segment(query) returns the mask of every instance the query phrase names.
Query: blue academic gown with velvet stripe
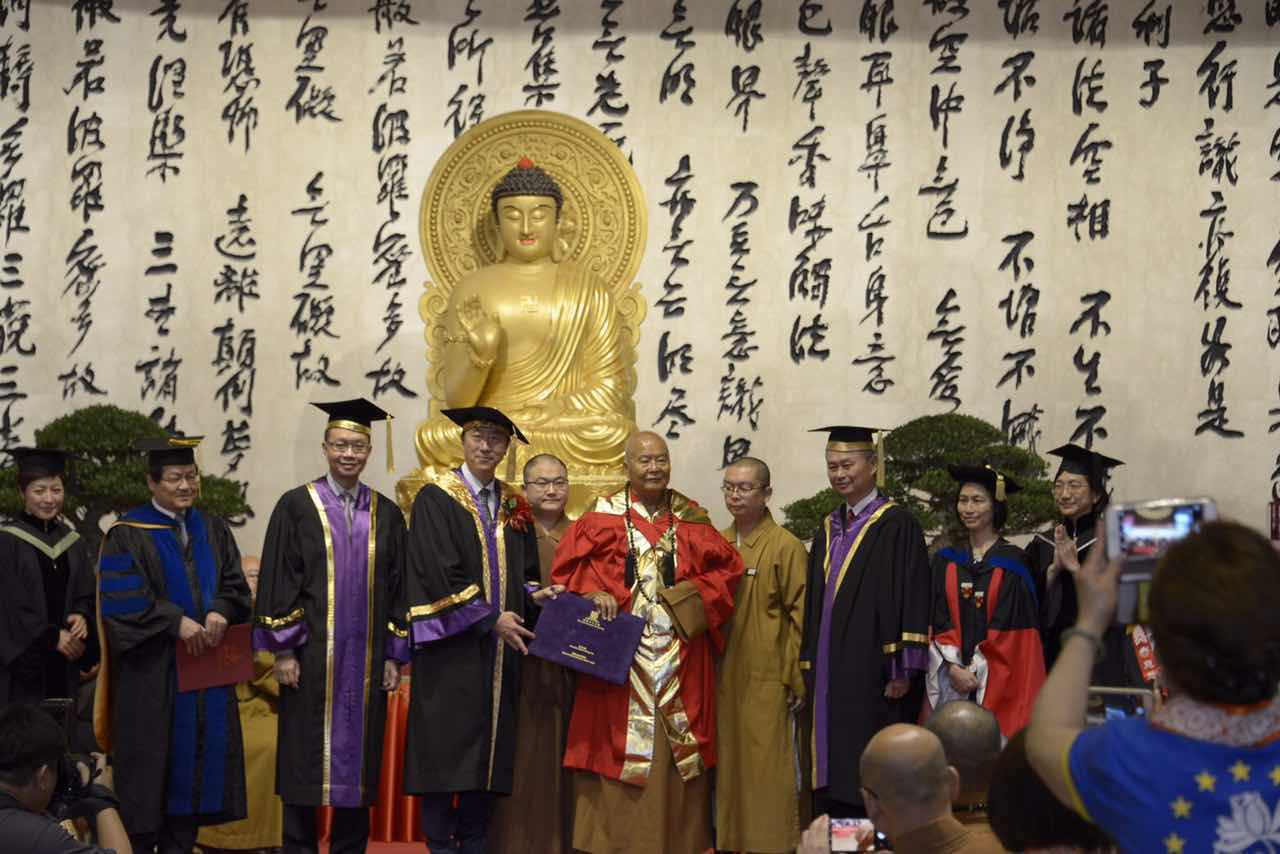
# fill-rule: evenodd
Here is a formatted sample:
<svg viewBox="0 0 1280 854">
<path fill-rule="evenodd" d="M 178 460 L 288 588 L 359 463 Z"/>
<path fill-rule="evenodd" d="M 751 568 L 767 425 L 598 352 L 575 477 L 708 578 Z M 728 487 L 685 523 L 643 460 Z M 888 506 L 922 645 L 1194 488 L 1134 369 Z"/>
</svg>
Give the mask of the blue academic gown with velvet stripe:
<svg viewBox="0 0 1280 854">
<path fill-rule="evenodd" d="M 234 686 L 178 693 L 175 663 L 180 623 L 184 615 L 202 624 L 210 610 L 222 614 L 230 624 L 246 622 L 250 614 L 250 593 L 241 568 L 239 551 L 226 523 L 193 510 L 187 512 L 188 545 L 182 549 L 173 520 L 148 504 L 123 516 L 107 533 L 98 565 L 99 605 L 109 664 L 109 717 L 116 791 L 125 827 L 132 835 L 159 831 L 166 815 L 195 817 L 200 824 L 216 824 L 245 818 L 246 804 L 242 741 Z"/>
</svg>

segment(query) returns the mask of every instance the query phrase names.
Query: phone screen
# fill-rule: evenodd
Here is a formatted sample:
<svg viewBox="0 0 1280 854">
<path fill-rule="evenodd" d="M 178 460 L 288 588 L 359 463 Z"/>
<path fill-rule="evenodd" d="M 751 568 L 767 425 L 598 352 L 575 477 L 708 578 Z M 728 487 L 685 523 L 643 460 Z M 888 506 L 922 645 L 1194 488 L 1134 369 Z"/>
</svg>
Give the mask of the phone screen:
<svg viewBox="0 0 1280 854">
<path fill-rule="evenodd" d="M 1108 556 L 1123 560 L 1117 599 L 1115 623 L 1125 625 L 1148 622 L 1148 599 L 1152 577 L 1158 560 L 1173 543 L 1198 530 L 1204 521 L 1216 519 L 1216 506 L 1210 499 L 1168 499 L 1131 503 L 1115 503 L 1107 509 Z"/>
<path fill-rule="evenodd" d="M 830 822 L 830 851 L 835 852 L 860 852 L 882 850 L 881 841 L 870 819 L 860 818 L 832 818 Z"/>
<path fill-rule="evenodd" d="M 1170 545 L 1198 529 L 1205 518 L 1205 503 L 1198 501 L 1192 501 L 1180 504 L 1160 506 L 1140 505 L 1118 507 L 1118 526 L 1119 542 L 1116 551 L 1128 560 L 1158 559 Z"/>
</svg>

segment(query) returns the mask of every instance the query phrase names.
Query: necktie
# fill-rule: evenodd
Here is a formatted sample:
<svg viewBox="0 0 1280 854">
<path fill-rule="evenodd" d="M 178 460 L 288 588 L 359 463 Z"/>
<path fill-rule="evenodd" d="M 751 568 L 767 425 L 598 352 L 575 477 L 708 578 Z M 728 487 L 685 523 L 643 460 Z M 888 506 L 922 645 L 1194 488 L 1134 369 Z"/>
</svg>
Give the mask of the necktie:
<svg viewBox="0 0 1280 854">
<path fill-rule="evenodd" d="M 493 516 L 492 509 L 490 502 L 491 489 L 487 486 L 481 488 L 479 492 L 480 503 L 484 509 L 487 521 L 492 521 Z"/>
<path fill-rule="evenodd" d="M 349 492 L 344 491 L 341 496 L 348 532 L 352 530 L 354 511 L 354 496 Z"/>
<path fill-rule="evenodd" d="M 185 523 L 185 513 L 178 513 L 175 518 L 178 526 L 177 534 L 180 545 L 185 552 L 188 544 L 188 536 L 187 527 Z"/>
</svg>

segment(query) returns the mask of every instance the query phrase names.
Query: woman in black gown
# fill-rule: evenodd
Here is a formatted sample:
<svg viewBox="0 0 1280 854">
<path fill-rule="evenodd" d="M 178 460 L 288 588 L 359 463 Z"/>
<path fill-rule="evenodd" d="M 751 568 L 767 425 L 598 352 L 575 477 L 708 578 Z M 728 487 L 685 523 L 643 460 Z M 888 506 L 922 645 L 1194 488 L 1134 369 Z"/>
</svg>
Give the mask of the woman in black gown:
<svg viewBox="0 0 1280 854">
<path fill-rule="evenodd" d="M 17 461 L 17 482 L 24 506 L 17 516 L 0 525 L 0 706 L 13 702 L 39 703 L 47 698 L 76 696 L 81 668 L 92 665 L 92 624 L 95 611 L 94 573 L 89 549 L 74 529 L 61 518 L 65 492 L 67 453 L 58 450 L 21 448 L 10 451 Z"/>
</svg>

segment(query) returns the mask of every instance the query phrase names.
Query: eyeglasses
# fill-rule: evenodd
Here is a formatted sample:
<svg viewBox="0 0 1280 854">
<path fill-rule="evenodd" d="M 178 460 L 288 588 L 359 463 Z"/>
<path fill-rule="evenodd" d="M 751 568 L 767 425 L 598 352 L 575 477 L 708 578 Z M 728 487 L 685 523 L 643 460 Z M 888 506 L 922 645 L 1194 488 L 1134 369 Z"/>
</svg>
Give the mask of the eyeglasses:
<svg viewBox="0 0 1280 854">
<path fill-rule="evenodd" d="M 334 451 L 340 454 L 344 454 L 350 452 L 360 456 L 368 454 L 371 450 L 371 444 L 362 442 L 351 442 L 341 441 L 335 443 L 325 442 L 325 445 Z"/>
<path fill-rule="evenodd" d="M 763 486 L 755 484 L 739 484 L 723 483 L 720 490 L 727 495 L 741 495 L 746 496 L 751 494 L 756 491 L 764 488 Z"/>
<path fill-rule="evenodd" d="M 1082 493 L 1088 489 L 1089 485 L 1087 481 L 1067 481 L 1063 482 L 1055 482 L 1052 487 L 1053 494 L 1077 494 Z"/>
<path fill-rule="evenodd" d="M 167 486 L 174 487 L 186 483 L 194 485 L 198 485 L 200 480 L 199 472 L 195 473 L 183 475 L 175 474 L 167 475 L 161 478 L 161 482 Z"/>
<path fill-rule="evenodd" d="M 540 489 L 546 489 L 553 486 L 559 489 L 565 489 L 569 487 L 569 480 L 565 478 L 550 479 L 540 478 L 529 481 L 525 481 L 525 487 L 535 486 Z"/>
</svg>

